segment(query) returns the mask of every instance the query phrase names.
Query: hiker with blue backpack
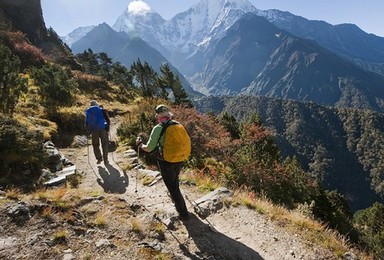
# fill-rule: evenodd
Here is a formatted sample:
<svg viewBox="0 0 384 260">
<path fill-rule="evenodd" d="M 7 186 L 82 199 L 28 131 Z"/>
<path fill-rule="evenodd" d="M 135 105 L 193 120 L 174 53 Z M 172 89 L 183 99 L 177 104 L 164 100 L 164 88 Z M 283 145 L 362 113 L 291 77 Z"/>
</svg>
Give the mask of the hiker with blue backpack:
<svg viewBox="0 0 384 260">
<path fill-rule="evenodd" d="M 147 153 L 157 149 L 159 155 L 157 160 L 159 169 L 163 180 L 168 190 L 179 215 L 179 219 L 183 221 L 189 219 L 189 213 L 186 206 L 185 201 L 179 187 L 179 177 L 180 171 L 183 165 L 183 161 L 188 157 L 191 151 L 191 146 L 190 139 L 184 127 L 176 121 L 172 119 L 173 115 L 167 106 L 163 105 L 158 105 L 155 110 L 156 114 L 157 125 L 153 127 L 148 142 L 144 145 L 140 136 L 136 140 L 136 145 Z"/>
<path fill-rule="evenodd" d="M 91 135 L 92 144 L 94 153 L 97 160 L 97 164 L 100 164 L 104 159 L 104 164 L 109 164 L 108 155 L 108 128 L 109 126 L 102 109 L 95 100 L 90 100 L 90 107 L 88 107 L 85 113 L 86 115 L 85 126 L 87 130 Z M 101 142 L 102 152 L 100 150 L 100 144 Z"/>
</svg>

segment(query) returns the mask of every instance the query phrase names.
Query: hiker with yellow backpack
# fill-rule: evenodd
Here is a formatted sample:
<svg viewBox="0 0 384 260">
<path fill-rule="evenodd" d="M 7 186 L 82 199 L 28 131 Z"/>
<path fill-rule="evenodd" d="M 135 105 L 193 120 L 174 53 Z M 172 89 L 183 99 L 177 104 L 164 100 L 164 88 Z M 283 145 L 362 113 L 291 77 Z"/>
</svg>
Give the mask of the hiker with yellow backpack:
<svg viewBox="0 0 384 260">
<path fill-rule="evenodd" d="M 184 221 L 189 219 L 189 213 L 179 187 L 179 177 L 180 171 L 183 165 L 183 161 L 190 155 L 191 149 L 191 143 L 188 134 L 183 126 L 178 122 L 172 119 L 173 115 L 167 106 L 163 105 L 158 105 L 155 110 L 158 124 L 152 129 L 148 142 L 144 145 L 140 136 L 136 140 L 136 144 L 138 148 L 148 152 L 158 149 L 159 154 L 158 159 L 158 166 L 164 182 L 170 194 L 179 215 L 179 219 Z"/>
</svg>

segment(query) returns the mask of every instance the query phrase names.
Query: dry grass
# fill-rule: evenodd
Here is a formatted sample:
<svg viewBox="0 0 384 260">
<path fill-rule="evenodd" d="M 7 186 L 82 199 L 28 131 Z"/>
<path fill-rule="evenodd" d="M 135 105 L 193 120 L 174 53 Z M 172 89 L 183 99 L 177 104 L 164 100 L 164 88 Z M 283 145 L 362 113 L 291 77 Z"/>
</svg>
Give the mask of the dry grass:
<svg viewBox="0 0 384 260">
<path fill-rule="evenodd" d="M 19 189 L 13 188 L 11 189 L 6 190 L 6 198 L 7 198 L 11 200 L 18 200 L 20 199 L 22 195 Z"/>
<path fill-rule="evenodd" d="M 145 176 L 142 181 L 142 184 L 145 186 L 149 186 L 155 179 L 155 177 L 153 176 Z"/>
<path fill-rule="evenodd" d="M 85 74 L 77 71 L 73 73 L 76 79 L 84 80 L 91 88 L 87 91 L 77 91 L 74 93 L 74 104 L 69 107 L 59 107 L 55 109 L 55 111 L 48 110 L 41 104 L 42 102 L 39 92 L 39 86 L 34 85 L 33 81 L 27 73 L 23 76 L 28 79 L 28 88 L 26 92 L 22 94 L 16 107 L 15 113 L 13 116 L 17 121 L 26 126 L 27 129 L 32 130 L 40 130 L 43 134 L 44 140 L 51 140 L 53 136 L 58 135 L 58 128 L 57 123 L 49 120 L 50 116 L 48 114 L 56 113 L 55 116 L 61 125 L 70 129 L 74 126 L 79 128 L 83 128 L 84 116 L 84 112 L 89 105 L 89 101 L 93 99 L 98 100 L 100 104 L 103 104 L 106 109 L 110 111 L 115 111 L 121 113 L 125 113 L 131 109 L 133 106 L 126 103 L 119 102 L 117 97 L 121 96 L 120 90 L 117 86 L 109 85 L 99 77 Z M 102 91 L 97 88 L 103 85 Z M 96 87 L 97 91 L 94 91 Z"/>
<path fill-rule="evenodd" d="M 134 218 L 131 218 L 130 222 L 131 230 L 136 233 L 143 233 L 144 229 L 142 223 L 137 218 L 133 217 Z"/>
<path fill-rule="evenodd" d="M 68 232 L 66 230 L 62 230 L 60 231 L 59 231 L 53 234 L 52 240 L 57 244 L 66 244 L 67 240 Z"/>
<path fill-rule="evenodd" d="M 231 205 L 235 206 L 242 205 L 248 208 L 266 216 L 272 221 L 281 227 L 293 234 L 298 235 L 310 243 L 320 246 L 329 250 L 337 257 L 342 257 L 344 253 L 353 250 L 345 237 L 330 229 L 325 225 L 297 211 L 291 211 L 283 207 L 274 204 L 264 198 L 258 198 L 254 193 L 244 190 L 236 190 L 234 196 L 231 200 Z M 359 251 L 357 254 L 363 258 L 361 259 L 372 259 L 364 253 Z"/>
<path fill-rule="evenodd" d="M 197 186 L 198 190 L 203 193 L 206 193 L 214 190 L 222 186 L 220 183 L 218 183 L 208 176 L 204 175 L 200 175 L 193 172 L 194 171 L 189 171 L 180 175 L 180 180 L 184 183 L 188 184 L 189 185 L 193 185 Z"/>
<path fill-rule="evenodd" d="M 51 220 L 53 219 L 53 215 L 54 213 L 51 206 L 47 206 L 49 207 L 44 208 L 42 212 L 40 214 L 41 217 L 47 220 Z"/>
<path fill-rule="evenodd" d="M 160 252 L 150 248 L 140 248 L 139 251 L 142 257 L 142 259 L 149 260 L 169 260 L 173 259 L 172 257 L 165 253 Z"/>
<path fill-rule="evenodd" d="M 108 220 L 107 222 L 108 216 L 109 215 L 105 212 L 98 212 L 96 215 L 94 220 L 93 223 L 95 226 L 103 228 L 107 226 Z"/>
</svg>

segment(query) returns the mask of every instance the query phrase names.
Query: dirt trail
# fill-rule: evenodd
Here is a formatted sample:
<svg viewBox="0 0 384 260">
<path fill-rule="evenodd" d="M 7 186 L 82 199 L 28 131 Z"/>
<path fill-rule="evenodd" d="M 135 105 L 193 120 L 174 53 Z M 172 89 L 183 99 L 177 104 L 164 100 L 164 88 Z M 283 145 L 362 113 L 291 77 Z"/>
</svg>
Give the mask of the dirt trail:
<svg viewBox="0 0 384 260">
<path fill-rule="evenodd" d="M 128 259 L 132 260 L 153 259 L 193 259 L 254 260 L 265 259 L 269 260 L 292 259 L 335 259 L 330 253 L 304 241 L 298 236 L 290 234 L 281 227 L 268 220 L 267 217 L 245 207 L 237 206 L 224 207 L 206 219 L 201 219 L 194 213 L 192 204 L 187 201 L 187 206 L 191 214 L 191 219 L 183 222 L 178 220 L 176 211 L 161 179 L 150 186 L 142 186 L 142 179 L 136 182 L 137 170 L 124 172 L 120 166 L 129 158 L 124 158 L 122 153 L 115 152 L 109 154 L 110 165 L 96 164 L 91 145 L 81 148 L 60 149 L 67 159 L 74 163 L 83 176 L 79 189 L 69 189 L 67 198 L 62 202 L 56 198 L 46 201 L 36 198 L 25 202 L 8 200 L 0 195 L 0 255 L 0 259 L 84 259 L 101 260 L 110 259 L 115 260 Z M 182 193 L 192 201 L 204 196 L 193 186 L 181 185 Z M 115 141 L 117 123 L 112 123 L 111 139 Z M 9 217 L 10 212 L 17 216 L 21 213 L 22 220 Z M 52 194 L 65 195 L 59 190 L 52 190 Z M 63 210 L 67 202 L 73 206 Z M 119 118 L 114 118 L 112 122 L 118 122 Z"/>
<path fill-rule="evenodd" d="M 293 259 L 334 259 L 329 253 L 303 241 L 297 236 L 288 233 L 255 211 L 240 206 L 225 208 L 203 220 L 193 213 L 191 219 L 185 222 L 175 221 L 173 229 L 166 233 L 166 245 L 162 245 L 164 251 L 172 252 L 176 259 Z M 167 195 L 167 190 L 161 180 L 151 187 L 143 186 L 139 180 L 136 184 L 136 170 L 124 172 L 119 165 L 126 159 L 120 154 L 115 152 L 109 154 L 111 164 L 106 166 L 102 163 L 97 166 L 91 146 L 80 150 L 70 149 L 66 151 L 66 156 L 77 165 L 78 169 L 86 174 L 81 186 L 83 188 L 117 195 L 131 205 L 141 205 L 144 210 L 140 213 L 142 218 L 148 218 L 155 214 L 161 215 L 161 220 L 165 221 L 176 214 L 171 200 Z M 193 187 L 181 185 L 182 193 L 192 200 L 202 197 Z M 116 131 L 116 123 L 111 130 L 111 138 L 115 141 Z M 193 212 L 193 206 L 187 200 L 187 205 L 190 211 Z"/>
</svg>

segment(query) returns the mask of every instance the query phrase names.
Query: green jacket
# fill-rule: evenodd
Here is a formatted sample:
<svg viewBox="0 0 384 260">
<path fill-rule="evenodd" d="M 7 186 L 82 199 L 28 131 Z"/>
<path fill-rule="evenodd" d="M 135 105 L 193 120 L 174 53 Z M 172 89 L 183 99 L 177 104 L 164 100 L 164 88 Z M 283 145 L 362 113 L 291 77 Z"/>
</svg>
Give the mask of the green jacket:
<svg viewBox="0 0 384 260">
<path fill-rule="evenodd" d="M 149 151 L 151 151 L 155 149 L 158 143 L 160 143 L 161 146 L 163 146 L 164 142 L 164 134 L 161 138 L 159 142 L 159 140 L 160 135 L 163 128 L 164 127 L 160 124 L 157 124 L 152 130 L 148 141 L 146 145 Z"/>
</svg>

